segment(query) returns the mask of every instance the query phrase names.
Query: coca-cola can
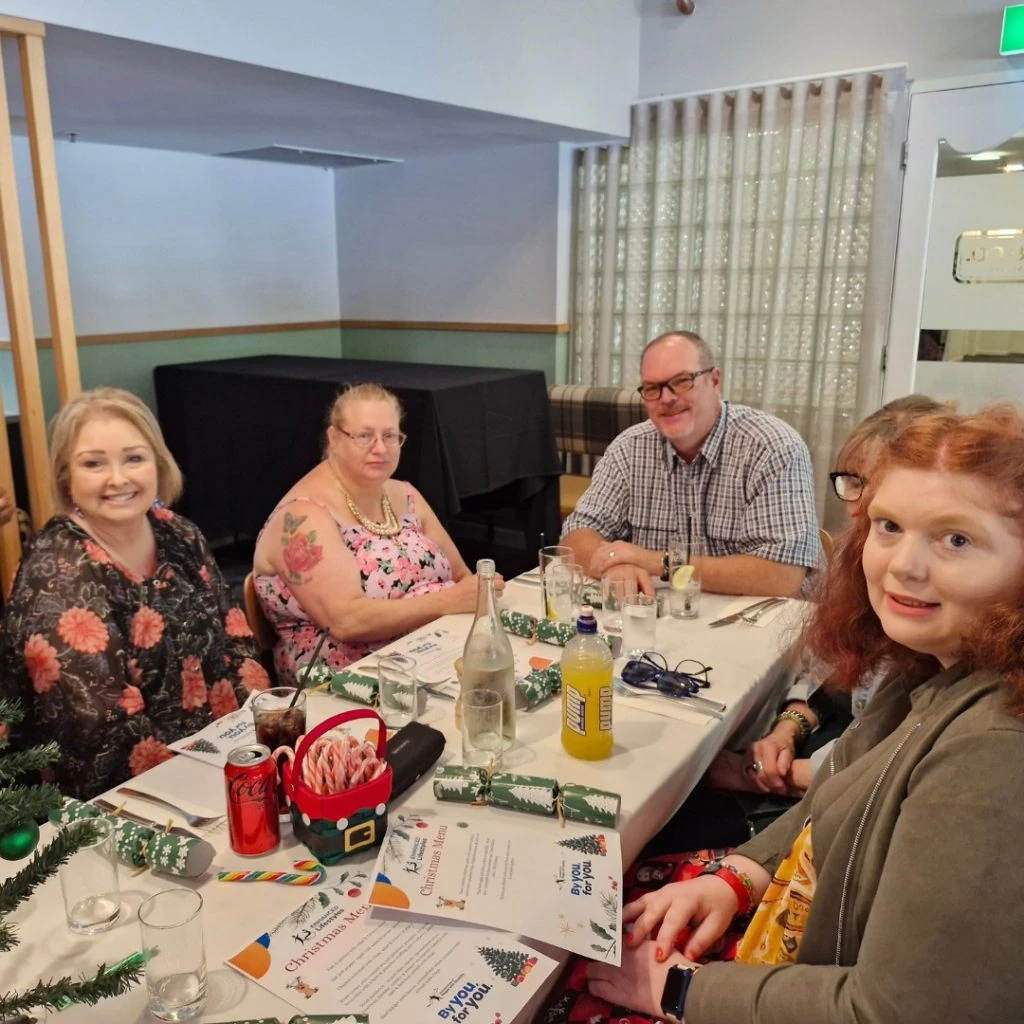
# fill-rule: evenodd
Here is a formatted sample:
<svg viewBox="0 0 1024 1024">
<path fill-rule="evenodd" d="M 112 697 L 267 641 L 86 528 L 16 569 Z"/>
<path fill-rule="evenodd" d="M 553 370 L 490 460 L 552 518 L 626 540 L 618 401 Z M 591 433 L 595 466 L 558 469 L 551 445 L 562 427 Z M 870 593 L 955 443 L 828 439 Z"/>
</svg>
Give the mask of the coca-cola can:
<svg viewBox="0 0 1024 1024">
<path fill-rule="evenodd" d="M 277 770 L 268 747 L 259 743 L 236 747 L 229 752 L 225 768 L 225 778 L 230 846 L 236 854 L 247 856 L 256 856 L 274 849 L 281 839 L 276 797 Z"/>
</svg>

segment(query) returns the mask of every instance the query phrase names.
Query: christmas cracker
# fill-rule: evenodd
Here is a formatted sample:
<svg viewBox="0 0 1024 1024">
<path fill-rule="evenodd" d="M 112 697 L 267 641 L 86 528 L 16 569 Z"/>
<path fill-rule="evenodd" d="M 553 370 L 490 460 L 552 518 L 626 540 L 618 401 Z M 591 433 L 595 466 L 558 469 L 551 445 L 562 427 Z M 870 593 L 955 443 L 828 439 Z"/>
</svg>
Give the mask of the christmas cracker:
<svg viewBox="0 0 1024 1024">
<path fill-rule="evenodd" d="M 495 773 L 489 777 L 486 769 L 468 766 L 447 765 L 436 768 L 433 780 L 434 795 L 437 800 L 479 804 L 487 803 L 509 809 L 549 816 L 559 815 L 570 820 L 613 828 L 616 824 L 621 802 L 619 794 L 571 783 L 561 785 L 554 779 L 510 773 Z"/>
<path fill-rule="evenodd" d="M 559 664 L 555 663 L 544 669 L 534 669 L 525 677 L 516 681 L 517 698 L 516 703 L 517 708 L 531 709 L 561 692 L 561 668 Z"/>
<path fill-rule="evenodd" d="M 210 843 L 198 837 L 166 834 L 115 815 L 106 815 L 93 805 L 69 799 L 63 807 L 50 813 L 49 819 L 53 824 L 63 825 L 88 818 L 105 817 L 114 823 L 115 852 L 121 861 L 135 868 L 148 867 L 153 870 L 181 877 L 196 877 L 204 872 L 212 861 L 215 851 Z"/>
<path fill-rule="evenodd" d="M 376 706 L 378 702 L 379 681 L 376 677 L 348 670 L 330 673 L 329 687 L 331 692 L 354 702 L 371 706 Z"/>
</svg>

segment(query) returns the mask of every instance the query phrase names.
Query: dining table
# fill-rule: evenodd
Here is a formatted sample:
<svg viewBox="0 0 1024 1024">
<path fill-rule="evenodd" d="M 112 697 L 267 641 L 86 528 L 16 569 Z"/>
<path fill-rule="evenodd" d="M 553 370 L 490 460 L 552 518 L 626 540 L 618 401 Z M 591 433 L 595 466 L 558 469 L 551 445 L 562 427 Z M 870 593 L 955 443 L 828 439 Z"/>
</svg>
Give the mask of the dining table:
<svg viewBox="0 0 1024 1024">
<path fill-rule="evenodd" d="M 705 594 L 699 619 L 658 618 L 655 648 L 671 663 L 690 657 L 710 667 L 711 686 L 702 693 L 726 706 L 720 717 L 693 710 L 669 696 L 628 696 L 616 691 L 613 703 L 614 748 L 607 760 L 581 761 L 568 756 L 560 744 L 561 704 L 556 698 L 517 714 L 515 746 L 506 753 L 502 769 L 582 784 L 621 795 L 618 824 L 623 866 L 628 865 L 682 804 L 716 755 L 744 726 L 774 708 L 790 672 L 792 639 L 804 602 L 792 601 L 754 625 L 741 620 L 722 628 L 710 628 L 711 620 L 758 600 Z M 301 1011 L 233 970 L 225 962 L 265 928 L 290 913 L 315 890 L 274 884 L 218 882 L 217 870 L 287 871 L 308 853 L 283 822 L 281 845 L 263 856 L 242 858 L 232 852 L 228 839 L 223 771 L 191 756 L 175 756 L 131 780 L 133 789 L 169 796 L 183 807 L 214 818 L 213 822 L 195 830 L 216 848 L 212 866 L 199 878 L 185 879 L 119 866 L 122 916 L 109 931 L 89 937 L 72 933 L 66 924 L 59 880 L 52 876 L 6 920 L 17 929 L 20 944 L 0 957 L 0 991 L 32 986 L 38 978 L 93 972 L 98 964 L 115 962 L 142 948 L 137 915 L 140 903 L 154 892 L 183 885 L 202 894 L 209 992 L 201 1021 L 215 1022 L 274 1017 L 284 1022 Z M 149 1022 L 144 983 L 125 994 L 90 1007 L 78 1005 L 41 1019 L 87 1024 L 100 1021 Z M 454 703 L 427 692 L 418 719 L 443 733 L 447 742 L 439 764 L 461 764 L 461 738 L 455 722 Z M 506 608 L 538 616 L 543 610 L 536 571 L 508 582 L 500 602 Z M 532 832 L 562 828 L 557 819 L 480 805 L 472 813 Z M 392 803 L 401 813 L 445 807 L 434 799 L 430 771 Z M 308 693 L 307 727 L 343 711 L 360 707 L 329 692 Z M 146 800 L 110 793 L 105 797 L 139 815 L 184 825 L 184 820 Z M 510 635 L 518 671 L 525 671 L 531 655 L 542 654 L 557 661 L 562 649 Z M 327 869 L 327 884 L 336 884 L 341 871 L 371 870 L 379 850 L 375 848 L 358 852 Z M 531 1022 L 558 979 L 558 971 L 515 1020 L 516 1024 Z M 467 635 L 472 615 L 447 615 L 430 626 Z M 522 937 L 522 941 L 567 964 L 570 954 Z M 373 673 L 378 652 L 352 668 Z M 11 876 L 22 864 L 0 865 L 0 877 Z M 52 825 L 43 825 L 43 843 L 52 833 Z"/>
</svg>

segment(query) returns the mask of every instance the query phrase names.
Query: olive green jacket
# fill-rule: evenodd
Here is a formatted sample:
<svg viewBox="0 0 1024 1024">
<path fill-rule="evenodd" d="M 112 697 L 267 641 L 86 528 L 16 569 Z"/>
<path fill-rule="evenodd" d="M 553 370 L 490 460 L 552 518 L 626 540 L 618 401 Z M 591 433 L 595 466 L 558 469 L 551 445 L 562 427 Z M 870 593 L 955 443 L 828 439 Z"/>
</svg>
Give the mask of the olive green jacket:
<svg viewBox="0 0 1024 1024">
<path fill-rule="evenodd" d="M 695 973 L 686 1002 L 685 1024 L 997 1024 L 1024 1021 L 1024 841 L 1024 723 L 1004 711 L 1005 691 L 993 676 L 955 666 L 909 692 L 898 680 L 881 685 L 861 719 L 846 732 L 803 800 L 769 828 L 738 850 L 773 872 L 810 816 L 817 885 L 795 965 L 766 966 L 725 963 L 708 965 Z"/>
</svg>

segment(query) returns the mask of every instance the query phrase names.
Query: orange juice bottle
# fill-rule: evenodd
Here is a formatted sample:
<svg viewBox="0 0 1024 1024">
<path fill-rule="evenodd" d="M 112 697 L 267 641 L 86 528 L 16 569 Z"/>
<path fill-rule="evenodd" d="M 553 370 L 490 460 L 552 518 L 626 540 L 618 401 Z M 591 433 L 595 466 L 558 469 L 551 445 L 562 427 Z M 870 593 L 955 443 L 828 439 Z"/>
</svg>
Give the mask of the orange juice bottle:
<svg viewBox="0 0 1024 1024">
<path fill-rule="evenodd" d="M 609 757 L 613 746 L 612 719 L 612 690 L 613 658 L 607 643 L 598 633 L 592 607 L 584 605 L 581 609 L 577 624 L 577 635 L 566 645 L 561 661 L 562 693 L 562 744 L 570 755 L 581 759 L 596 760 Z"/>
</svg>

